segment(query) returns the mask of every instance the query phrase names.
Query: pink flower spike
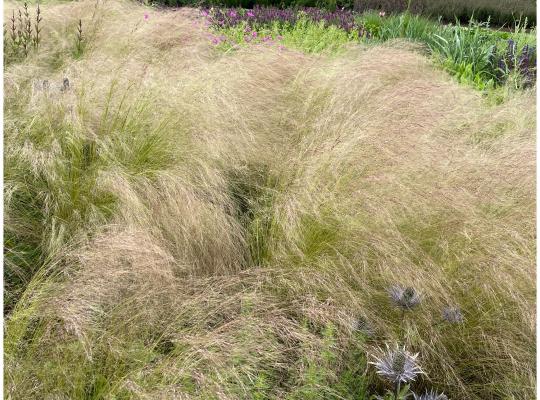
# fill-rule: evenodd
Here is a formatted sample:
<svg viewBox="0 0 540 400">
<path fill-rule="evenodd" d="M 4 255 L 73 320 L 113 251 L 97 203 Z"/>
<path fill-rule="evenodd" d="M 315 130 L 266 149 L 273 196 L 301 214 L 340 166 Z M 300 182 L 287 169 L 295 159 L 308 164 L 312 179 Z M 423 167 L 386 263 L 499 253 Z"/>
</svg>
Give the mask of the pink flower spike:
<svg viewBox="0 0 540 400">
<path fill-rule="evenodd" d="M 253 31 L 252 34 L 253 37 L 257 37 L 257 32 L 255 31 Z"/>
</svg>

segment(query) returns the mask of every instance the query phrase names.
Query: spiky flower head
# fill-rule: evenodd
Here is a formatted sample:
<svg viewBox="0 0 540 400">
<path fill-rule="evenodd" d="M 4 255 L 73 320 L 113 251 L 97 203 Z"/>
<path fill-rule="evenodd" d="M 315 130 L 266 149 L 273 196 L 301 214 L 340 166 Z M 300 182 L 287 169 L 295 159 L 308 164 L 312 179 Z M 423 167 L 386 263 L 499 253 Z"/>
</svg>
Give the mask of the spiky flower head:
<svg viewBox="0 0 540 400">
<path fill-rule="evenodd" d="M 405 310 L 410 310 L 417 306 L 421 303 L 421 296 L 414 288 L 410 287 L 403 288 L 403 287 L 397 285 L 393 285 L 388 291 L 391 299 L 397 307 L 399 307 Z"/>
<path fill-rule="evenodd" d="M 374 365 L 377 370 L 377 373 L 394 384 L 401 383 L 407 383 L 415 380 L 416 376 L 419 374 L 424 374 L 417 361 L 418 354 L 413 354 L 407 351 L 405 347 L 401 348 L 396 344 L 395 348 L 391 349 L 386 343 L 386 351 L 382 350 L 378 356 L 374 356 L 375 361 L 370 363 Z"/>
<path fill-rule="evenodd" d="M 442 312 L 443 319 L 448 322 L 451 323 L 461 323 L 464 321 L 464 317 L 459 307 L 455 307 L 449 306 L 450 307 L 445 307 Z"/>
<path fill-rule="evenodd" d="M 443 393 L 439 394 L 432 390 L 429 392 L 427 392 L 421 395 L 413 394 L 414 396 L 414 400 L 449 400 L 447 396 Z"/>
<path fill-rule="evenodd" d="M 351 330 L 354 332 L 359 332 L 367 336 L 368 337 L 372 337 L 375 335 L 375 331 L 373 327 L 369 321 L 363 316 L 359 316 L 351 322 Z"/>
</svg>

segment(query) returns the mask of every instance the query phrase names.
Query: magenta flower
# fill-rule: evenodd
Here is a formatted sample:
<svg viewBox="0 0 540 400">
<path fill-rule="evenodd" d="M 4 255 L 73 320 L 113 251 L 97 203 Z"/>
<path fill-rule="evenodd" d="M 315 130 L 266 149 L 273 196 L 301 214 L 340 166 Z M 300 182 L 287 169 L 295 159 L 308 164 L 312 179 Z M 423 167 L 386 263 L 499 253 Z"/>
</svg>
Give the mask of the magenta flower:
<svg viewBox="0 0 540 400">
<path fill-rule="evenodd" d="M 234 18 L 237 17 L 237 12 L 234 10 L 232 10 L 229 12 L 229 16 Z"/>
<path fill-rule="evenodd" d="M 144 19 L 146 22 L 149 18 L 149 14 L 148 13 L 144 13 Z"/>
<path fill-rule="evenodd" d="M 246 16 L 251 18 L 255 16 L 255 15 L 252 10 L 248 10 L 246 14 Z"/>
<path fill-rule="evenodd" d="M 257 32 L 255 31 L 253 31 L 252 34 L 253 37 L 257 37 Z"/>
<path fill-rule="evenodd" d="M 207 17 L 209 15 L 208 11 L 204 10 L 202 10 L 201 13 L 202 16 Z"/>
</svg>

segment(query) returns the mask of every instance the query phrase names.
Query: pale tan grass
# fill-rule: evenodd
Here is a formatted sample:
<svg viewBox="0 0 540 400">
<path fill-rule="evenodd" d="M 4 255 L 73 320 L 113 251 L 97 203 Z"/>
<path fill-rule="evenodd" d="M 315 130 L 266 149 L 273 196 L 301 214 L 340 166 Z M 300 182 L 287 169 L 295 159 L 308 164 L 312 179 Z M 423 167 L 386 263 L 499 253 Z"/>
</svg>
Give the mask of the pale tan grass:
<svg viewBox="0 0 540 400">
<path fill-rule="evenodd" d="M 37 373 L 29 360 L 36 355 L 60 363 L 56 345 L 83 343 L 84 355 L 67 359 L 102 369 L 113 383 L 109 396 L 125 391 L 135 398 L 191 399 L 216 397 L 222 399 L 248 398 L 261 371 L 277 374 L 269 393 L 283 399 L 308 379 L 310 361 L 327 369 L 329 383 L 337 380 L 354 337 L 350 325 L 363 315 L 375 329 L 375 339 L 361 346 L 367 352 L 386 341 L 402 340 L 416 352 L 429 375 L 418 385 L 435 386 L 456 398 L 526 398 L 534 391 L 535 286 L 534 195 L 534 99 L 532 93 L 521 93 L 500 106 L 489 106 L 479 94 L 458 85 L 415 50 L 398 43 L 370 48 L 354 48 L 334 59 L 259 47 L 224 55 L 213 50 L 193 11 L 169 12 L 152 10 L 137 4 L 115 1 L 101 4 L 95 40 L 80 60 L 67 60 L 62 71 L 51 69 L 46 62 L 58 42 L 23 64 L 6 68 L 7 102 L 20 95 L 29 96 L 19 113 L 7 114 L 5 126 L 15 126 L 20 115 L 46 116 L 53 109 L 76 130 L 76 137 L 95 139 L 104 155 L 116 155 L 115 137 L 129 138 L 119 127 L 106 131 L 100 123 L 111 84 L 116 86 L 109 107 L 123 116 L 126 109 L 141 107 L 140 121 L 165 119 L 170 123 L 159 132 L 166 146 L 172 149 L 174 164 L 145 175 L 111 163 L 97 174 L 94 186 L 118 199 L 114 215 L 105 222 L 97 216 L 86 226 L 80 226 L 67 243 L 56 236 L 53 255 L 55 275 L 34 283 L 12 320 L 39 320 L 47 334 L 36 333 L 37 353 L 8 354 L 9 389 L 21 398 L 38 398 L 52 389 L 68 390 L 44 372 L 51 380 L 38 387 L 31 385 Z M 32 166 L 33 175 L 50 174 L 50 181 L 58 179 L 51 165 L 62 154 L 56 144 L 41 149 L 33 139 L 20 143 L 20 132 L 6 128 L 6 153 Z M 93 2 L 44 5 L 49 34 L 93 14 Z M 406 319 L 404 333 L 400 328 L 401 315 L 391 304 L 385 289 L 397 283 L 416 287 L 424 297 L 423 305 Z M 44 99 L 41 91 L 31 91 L 31 80 L 48 79 L 59 83 L 66 74 L 74 84 L 71 93 Z M 269 250 L 267 256 L 258 258 L 251 252 L 253 220 L 259 216 L 272 222 L 263 239 Z M 167 341 L 173 344 L 174 350 L 115 375 L 121 360 L 144 360 L 149 351 Z M 442 307 L 457 303 L 465 311 L 465 326 L 439 325 Z M 325 365 L 323 330 L 335 326 L 335 365 Z M 241 217 L 234 190 L 243 185 L 248 188 L 249 212 Z M 6 212 L 6 223 L 19 234 L 33 230 Z M 20 343 L 16 322 L 8 326 L 8 343 Z M 6 205 L 17 186 L 15 181 L 6 198 Z M 103 353 L 114 361 L 98 363 Z M 383 385 L 369 375 L 375 389 Z"/>
</svg>

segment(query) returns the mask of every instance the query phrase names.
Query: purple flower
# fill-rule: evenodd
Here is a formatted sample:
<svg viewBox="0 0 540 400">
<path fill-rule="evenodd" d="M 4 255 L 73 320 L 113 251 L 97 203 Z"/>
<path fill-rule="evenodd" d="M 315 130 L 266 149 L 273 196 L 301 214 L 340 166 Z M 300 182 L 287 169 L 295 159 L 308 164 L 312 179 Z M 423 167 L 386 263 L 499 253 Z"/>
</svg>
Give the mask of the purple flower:
<svg viewBox="0 0 540 400">
<path fill-rule="evenodd" d="M 253 11 L 252 10 L 248 10 L 246 13 L 246 16 L 250 18 L 256 17 L 255 16 L 255 15 Z"/>
<path fill-rule="evenodd" d="M 149 14 L 148 13 L 144 13 L 144 19 L 146 22 L 149 18 Z"/>
<path fill-rule="evenodd" d="M 256 31 L 253 31 L 251 35 L 253 36 L 251 37 L 255 37 L 254 38 L 258 36 L 256 35 L 258 35 Z"/>
</svg>

